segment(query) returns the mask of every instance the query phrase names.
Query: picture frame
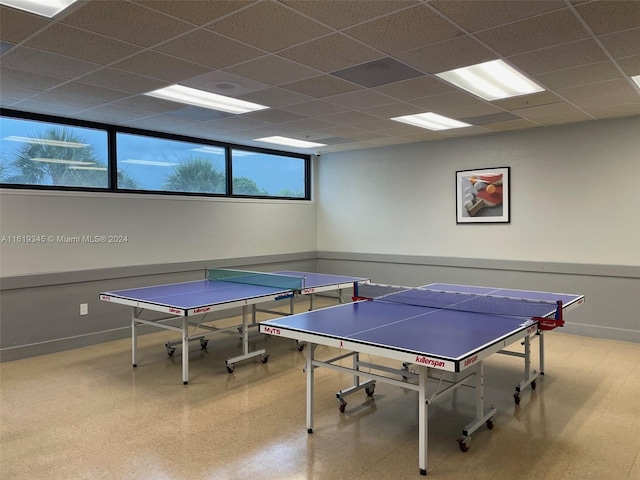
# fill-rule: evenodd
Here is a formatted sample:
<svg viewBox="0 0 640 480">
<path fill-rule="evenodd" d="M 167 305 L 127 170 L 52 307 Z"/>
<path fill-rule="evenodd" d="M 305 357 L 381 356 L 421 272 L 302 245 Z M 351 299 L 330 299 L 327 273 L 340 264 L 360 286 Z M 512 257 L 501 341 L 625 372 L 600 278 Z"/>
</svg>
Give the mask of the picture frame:
<svg viewBox="0 0 640 480">
<path fill-rule="evenodd" d="M 510 223 L 510 167 L 494 167 L 469 170 L 456 171 L 456 224 L 477 223 Z"/>
</svg>

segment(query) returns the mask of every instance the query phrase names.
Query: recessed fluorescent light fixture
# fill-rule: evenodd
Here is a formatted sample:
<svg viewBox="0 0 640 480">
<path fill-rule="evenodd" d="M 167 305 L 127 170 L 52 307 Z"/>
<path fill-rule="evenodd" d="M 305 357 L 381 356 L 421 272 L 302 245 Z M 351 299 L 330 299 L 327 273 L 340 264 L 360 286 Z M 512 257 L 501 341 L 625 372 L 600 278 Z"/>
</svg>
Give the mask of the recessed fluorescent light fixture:
<svg viewBox="0 0 640 480">
<path fill-rule="evenodd" d="M 230 113 L 235 114 L 241 114 L 266 109 L 269 107 L 224 96 L 180 85 L 174 85 L 146 93 L 146 95 L 177 102 Z"/>
<path fill-rule="evenodd" d="M 639 88 L 640 86 L 640 75 L 635 75 L 637 76 L 632 76 L 631 78 Z"/>
<path fill-rule="evenodd" d="M 408 124 L 435 131 L 442 130 L 466 127 L 472 126 L 470 124 L 439 115 L 431 112 L 419 114 L 403 116 L 391 118 L 391 120 Z"/>
<path fill-rule="evenodd" d="M 78 0 L 0 0 L 0 4 L 26 11 L 32 13 L 50 18 L 53 17 L 77 1 Z"/>
<path fill-rule="evenodd" d="M 256 141 L 271 143 L 289 146 L 295 147 L 306 148 L 312 148 L 317 147 L 326 146 L 326 144 L 300 140 L 279 136 L 273 136 L 269 137 L 266 137 L 254 139 Z"/>
<path fill-rule="evenodd" d="M 471 66 L 436 74 L 440 78 L 454 85 L 486 100 L 490 101 L 545 91 L 541 86 L 522 75 L 502 60 L 495 60 Z"/>
</svg>

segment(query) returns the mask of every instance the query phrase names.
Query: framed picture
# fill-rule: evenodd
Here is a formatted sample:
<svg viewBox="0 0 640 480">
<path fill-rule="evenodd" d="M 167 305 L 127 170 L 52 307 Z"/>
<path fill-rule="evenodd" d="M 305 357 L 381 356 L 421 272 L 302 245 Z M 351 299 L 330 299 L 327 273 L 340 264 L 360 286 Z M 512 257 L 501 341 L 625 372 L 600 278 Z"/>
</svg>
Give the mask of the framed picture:
<svg viewBox="0 0 640 480">
<path fill-rule="evenodd" d="M 456 171 L 456 223 L 510 223 L 510 167 L 497 167 L 472 170 Z"/>
</svg>

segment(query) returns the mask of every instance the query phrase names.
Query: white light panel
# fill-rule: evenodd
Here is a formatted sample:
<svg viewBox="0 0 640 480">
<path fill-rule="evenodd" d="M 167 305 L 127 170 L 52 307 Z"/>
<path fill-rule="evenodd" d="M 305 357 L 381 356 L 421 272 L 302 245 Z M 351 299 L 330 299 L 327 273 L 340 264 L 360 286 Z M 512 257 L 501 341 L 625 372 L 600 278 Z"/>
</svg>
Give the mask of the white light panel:
<svg viewBox="0 0 640 480">
<path fill-rule="evenodd" d="M 0 4 L 26 11 L 32 13 L 50 18 L 53 17 L 77 1 L 78 0 L 0 0 Z"/>
<path fill-rule="evenodd" d="M 469 124 L 430 112 L 420 114 L 403 116 L 391 118 L 392 120 L 435 131 L 473 126 Z"/>
<path fill-rule="evenodd" d="M 460 88 L 489 101 L 529 94 L 544 91 L 541 86 L 521 74 L 506 63 L 501 60 L 495 60 L 471 66 L 436 74 L 440 78 Z"/>
<path fill-rule="evenodd" d="M 269 107 L 228 97 L 181 85 L 174 85 L 146 93 L 146 95 L 177 102 L 225 112 L 235 114 L 241 114 L 266 109 Z"/>
<path fill-rule="evenodd" d="M 317 147 L 326 146 L 326 144 L 300 140 L 279 136 L 272 136 L 270 137 L 266 137 L 254 139 L 256 141 L 271 143 L 295 147 L 304 148 L 312 148 Z"/>
</svg>

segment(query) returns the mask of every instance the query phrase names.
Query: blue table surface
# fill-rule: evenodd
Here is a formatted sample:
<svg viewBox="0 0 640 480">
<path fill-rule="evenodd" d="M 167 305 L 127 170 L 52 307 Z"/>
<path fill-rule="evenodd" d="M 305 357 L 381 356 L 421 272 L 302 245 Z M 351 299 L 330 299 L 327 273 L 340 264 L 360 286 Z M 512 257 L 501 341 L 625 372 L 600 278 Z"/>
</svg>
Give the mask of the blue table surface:
<svg viewBox="0 0 640 480">
<path fill-rule="evenodd" d="M 288 289 L 204 279 L 194 281 L 105 292 L 103 294 L 142 302 L 185 309 L 191 309 L 209 305 L 213 305 L 278 294 L 285 295 L 292 292 Z M 354 282 L 364 279 L 355 277 L 301 272 L 286 270 L 287 271 L 269 272 L 283 275 L 300 276 L 305 276 L 305 288 L 310 288 Z"/>
<path fill-rule="evenodd" d="M 317 335 L 404 351 L 408 351 L 453 360 L 464 357 L 528 327 L 530 323 L 528 318 L 465 312 L 377 301 L 362 301 L 265 321 L 265 325 Z M 548 293 L 442 284 L 432 284 L 424 287 L 449 291 L 502 295 L 554 301 L 561 298 L 569 303 L 582 296 Z"/>
</svg>

